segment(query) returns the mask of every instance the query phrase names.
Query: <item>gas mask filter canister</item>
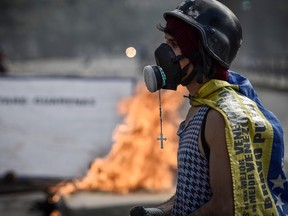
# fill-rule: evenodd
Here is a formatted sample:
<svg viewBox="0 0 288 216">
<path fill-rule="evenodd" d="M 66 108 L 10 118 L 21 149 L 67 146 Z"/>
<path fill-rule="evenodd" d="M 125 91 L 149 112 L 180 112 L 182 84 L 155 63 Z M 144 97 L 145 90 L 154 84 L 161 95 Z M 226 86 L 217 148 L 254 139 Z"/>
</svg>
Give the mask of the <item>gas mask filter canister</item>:
<svg viewBox="0 0 288 216">
<path fill-rule="evenodd" d="M 160 89 L 164 86 L 166 85 L 166 76 L 163 70 L 160 66 L 154 66 L 148 65 L 144 67 L 143 72 L 145 83 L 147 88 L 151 93 L 155 92 Z"/>
<path fill-rule="evenodd" d="M 186 74 L 185 70 L 182 70 L 180 66 L 179 61 L 185 57 L 182 55 L 176 56 L 172 48 L 166 43 L 162 43 L 155 51 L 154 53 L 157 66 L 153 65 L 148 65 L 144 67 L 143 71 L 144 79 L 147 89 L 152 93 L 160 89 L 165 89 L 176 90 L 178 85 L 181 83 L 181 80 Z"/>
</svg>

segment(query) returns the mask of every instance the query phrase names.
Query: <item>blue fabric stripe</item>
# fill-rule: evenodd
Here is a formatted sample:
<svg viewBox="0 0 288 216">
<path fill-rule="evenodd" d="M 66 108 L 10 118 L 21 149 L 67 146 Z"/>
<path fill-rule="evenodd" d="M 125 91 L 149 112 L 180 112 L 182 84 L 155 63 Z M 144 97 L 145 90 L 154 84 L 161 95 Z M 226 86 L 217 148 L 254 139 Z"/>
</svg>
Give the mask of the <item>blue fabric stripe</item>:
<svg viewBox="0 0 288 216">
<path fill-rule="evenodd" d="M 271 160 L 270 165 L 268 176 L 268 185 L 277 207 L 278 212 L 280 216 L 288 216 L 288 183 L 287 176 L 285 173 L 283 165 L 284 163 L 284 147 L 283 130 L 280 122 L 274 114 L 263 106 L 258 96 L 249 80 L 245 77 L 233 71 L 229 71 L 228 83 L 235 84 L 239 86 L 239 92 L 252 100 L 256 103 L 258 107 L 273 127 L 274 135 Z"/>
</svg>

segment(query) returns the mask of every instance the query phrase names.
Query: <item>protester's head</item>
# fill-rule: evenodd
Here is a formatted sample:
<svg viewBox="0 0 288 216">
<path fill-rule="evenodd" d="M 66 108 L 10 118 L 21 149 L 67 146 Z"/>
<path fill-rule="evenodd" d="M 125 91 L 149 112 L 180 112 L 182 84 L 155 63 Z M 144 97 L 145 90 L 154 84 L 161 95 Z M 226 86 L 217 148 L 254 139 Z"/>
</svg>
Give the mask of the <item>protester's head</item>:
<svg viewBox="0 0 288 216">
<path fill-rule="evenodd" d="M 242 42 L 242 31 L 241 26 L 236 16 L 225 6 L 221 3 L 215 0 L 187 0 L 182 3 L 174 10 L 164 13 L 164 17 L 166 21 L 166 26 L 158 26 L 159 29 L 165 32 L 166 43 L 160 45 L 154 52 L 157 66 L 149 65 L 145 66 L 143 70 L 146 85 L 149 91 L 154 92 L 160 89 L 167 89 L 176 90 L 178 85 L 187 86 L 191 86 L 196 83 L 202 84 L 210 79 L 228 80 L 228 70 L 232 62 L 235 58 Z M 175 41 L 177 46 L 172 47 Z"/>
<path fill-rule="evenodd" d="M 228 76 L 227 70 L 236 56 L 242 42 L 242 31 L 241 26 L 236 16 L 225 6 L 221 3 L 215 0 L 189 0 L 181 3 L 175 10 L 164 13 L 164 17 L 166 21 L 166 27 L 158 27 L 166 33 L 171 35 L 177 43 L 182 52 L 183 55 L 188 58 L 197 70 L 197 76 L 200 83 L 204 76 L 211 78 L 226 80 Z"/>
</svg>

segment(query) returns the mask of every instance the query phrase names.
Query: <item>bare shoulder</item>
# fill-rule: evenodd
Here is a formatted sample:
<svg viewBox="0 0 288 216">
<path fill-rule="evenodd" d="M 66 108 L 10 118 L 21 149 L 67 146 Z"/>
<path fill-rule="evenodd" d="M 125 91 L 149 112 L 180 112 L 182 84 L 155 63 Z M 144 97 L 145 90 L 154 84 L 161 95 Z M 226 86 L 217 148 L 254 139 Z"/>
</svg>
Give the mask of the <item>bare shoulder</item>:
<svg viewBox="0 0 288 216">
<path fill-rule="evenodd" d="M 217 145 L 225 143 L 225 122 L 223 117 L 221 113 L 214 109 L 211 109 L 208 114 L 207 117 L 205 131 L 205 137 L 207 142 L 210 146 L 210 148 L 213 148 L 216 144 L 219 148 L 219 146 Z"/>
<path fill-rule="evenodd" d="M 212 198 L 210 203 L 213 209 L 218 209 L 219 211 L 219 215 L 233 215 L 233 194 L 232 177 L 230 167 L 230 163 L 226 140 L 225 135 L 225 121 L 223 115 L 216 110 L 211 109 L 207 116 L 205 131 L 205 135 L 206 141 L 210 148 L 210 165 L 209 169 L 210 183 L 213 194 Z M 220 211 L 220 206 L 223 207 Z"/>
<path fill-rule="evenodd" d="M 224 125 L 224 119 L 221 113 L 214 109 L 210 109 L 207 117 L 208 124 L 213 123 L 223 123 Z"/>
</svg>

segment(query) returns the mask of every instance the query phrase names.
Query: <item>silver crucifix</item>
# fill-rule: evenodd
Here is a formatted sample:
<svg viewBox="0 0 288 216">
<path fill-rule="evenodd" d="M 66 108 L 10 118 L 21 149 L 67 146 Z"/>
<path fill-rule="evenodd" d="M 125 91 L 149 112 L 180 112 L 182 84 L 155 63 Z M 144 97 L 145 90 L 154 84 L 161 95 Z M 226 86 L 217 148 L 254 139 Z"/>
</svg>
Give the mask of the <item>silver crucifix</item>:
<svg viewBox="0 0 288 216">
<path fill-rule="evenodd" d="M 157 138 L 158 141 L 160 141 L 160 148 L 163 149 L 164 148 L 164 144 L 163 141 L 167 141 L 167 138 L 163 137 L 163 135 L 164 134 L 160 133 L 160 137 Z"/>
</svg>

